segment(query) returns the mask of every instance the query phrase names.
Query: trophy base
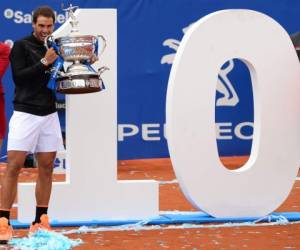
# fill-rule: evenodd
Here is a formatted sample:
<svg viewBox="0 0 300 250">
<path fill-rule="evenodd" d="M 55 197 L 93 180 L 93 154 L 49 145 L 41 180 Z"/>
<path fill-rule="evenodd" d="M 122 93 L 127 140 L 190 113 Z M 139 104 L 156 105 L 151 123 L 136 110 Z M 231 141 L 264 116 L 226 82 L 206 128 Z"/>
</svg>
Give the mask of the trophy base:
<svg viewBox="0 0 300 250">
<path fill-rule="evenodd" d="M 101 90 L 101 88 L 74 88 L 76 89 L 72 88 L 74 89 L 59 89 L 56 91 L 62 94 L 82 94 L 89 93 L 100 92 Z"/>
<path fill-rule="evenodd" d="M 99 76 L 91 74 L 91 75 L 84 74 L 82 75 L 76 75 L 64 77 L 61 77 L 56 80 L 57 84 L 57 92 L 64 94 L 81 94 L 99 92 L 104 89 L 103 81 L 102 80 Z"/>
</svg>

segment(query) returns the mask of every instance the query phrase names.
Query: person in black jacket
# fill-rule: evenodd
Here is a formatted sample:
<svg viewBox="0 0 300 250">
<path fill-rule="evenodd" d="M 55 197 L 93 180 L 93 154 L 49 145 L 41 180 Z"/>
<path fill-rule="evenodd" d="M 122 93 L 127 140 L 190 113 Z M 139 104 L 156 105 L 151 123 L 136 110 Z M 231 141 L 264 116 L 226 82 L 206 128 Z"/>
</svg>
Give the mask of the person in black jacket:
<svg viewBox="0 0 300 250">
<path fill-rule="evenodd" d="M 58 56 L 52 48 L 47 50 L 44 44 L 45 39 L 53 32 L 54 28 L 55 18 L 54 12 L 49 6 L 42 6 L 34 11 L 32 24 L 33 30 L 32 34 L 14 43 L 10 56 L 13 78 L 15 84 L 14 107 L 14 112 L 9 123 L 8 146 L 8 165 L 3 180 L 2 185 L 0 219 L 0 239 L 1 243 L 6 243 L 12 236 L 12 228 L 9 223 L 10 211 L 16 195 L 17 182 L 18 176 L 28 153 L 35 153 L 38 164 L 38 176 L 36 186 L 36 217 L 30 228 L 30 232 L 34 232 L 39 229 L 51 230 L 50 226 L 48 222 L 47 212 L 52 186 L 52 180 L 53 164 L 56 156 L 56 152 L 63 149 L 62 136 L 55 103 L 56 102 L 55 93 L 47 87 L 50 76 L 47 72 Z"/>
</svg>

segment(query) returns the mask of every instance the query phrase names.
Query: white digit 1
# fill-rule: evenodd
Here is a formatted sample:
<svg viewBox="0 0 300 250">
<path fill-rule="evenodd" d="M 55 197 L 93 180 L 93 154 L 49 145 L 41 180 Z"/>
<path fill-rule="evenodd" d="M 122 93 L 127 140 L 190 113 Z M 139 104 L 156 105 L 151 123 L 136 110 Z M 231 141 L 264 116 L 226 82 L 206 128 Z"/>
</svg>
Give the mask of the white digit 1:
<svg viewBox="0 0 300 250">
<path fill-rule="evenodd" d="M 62 222 L 73 221 L 110 220 L 114 219 L 119 220 L 138 219 L 158 216 L 158 184 L 154 181 L 117 181 L 117 62 L 117 19 L 116 10 L 110 9 L 82 9 L 75 12 L 79 22 L 79 29 L 82 34 L 103 35 L 107 40 L 108 45 L 98 64 L 95 68 L 105 65 L 112 69 L 103 75 L 107 87 L 103 92 L 88 94 L 67 96 L 67 117 L 66 121 L 67 143 L 67 159 L 66 163 L 68 171 L 66 183 L 54 183 L 49 211 L 51 218 Z M 34 184 L 20 184 L 18 191 L 19 212 L 17 217 L 21 221 L 32 221 L 35 209 L 34 190 Z M 57 37 L 66 35 L 71 28 L 68 22 L 66 23 L 53 34 Z"/>
<path fill-rule="evenodd" d="M 196 207 L 215 217 L 258 216 L 263 216 L 275 210 L 287 197 L 293 185 L 299 166 L 300 158 L 300 72 L 298 59 L 288 34 L 280 25 L 271 18 L 261 13 L 248 10 L 225 10 L 208 15 L 195 23 L 185 35 L 178 50 L 171 72 L 167 94 L 166 116 L 169 151 L 174 168 L 181 187 L 188 200 Z M 243 61 L 249 68 L 251 75 L 254 97 L 254 131 L 252 149 L 249 161 L 239 170 L 231 171 L 225 168 L 220 161 L 216 142 L 215 119 L 215 101 L 217 78 L 220 68 L 224 63 L 233 58 L 237 58 Z"/>
</svg>

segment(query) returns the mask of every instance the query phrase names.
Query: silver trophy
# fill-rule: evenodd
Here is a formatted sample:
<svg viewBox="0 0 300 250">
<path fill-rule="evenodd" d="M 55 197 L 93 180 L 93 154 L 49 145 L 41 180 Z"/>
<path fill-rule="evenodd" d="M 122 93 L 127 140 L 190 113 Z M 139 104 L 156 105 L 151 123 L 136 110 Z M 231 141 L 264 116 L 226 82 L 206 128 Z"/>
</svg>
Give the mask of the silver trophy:
<svg viewBox="0 0 300 250">
<path fill-rule="evenodd" d="M 65 36 L 54 39 L 53 36 L 49 36 L 45 41 L 45 45 L 47 48 L 52 47 L 55 49 L 59 56 L 51 70 L 51 77 L 56 83 L 56 90 L 61 93 L 66 94 L 72 94 L 89 93 L 101 91 L 104 87 L 103 81 L 100 75 L 109 68 L 105 67 L 102 67 L 96 72 L 91 65 L 94 60 L 102 54 L 106 46 L 106 39 L 101 35 L 96 36 L 90 35 L 80 35 L 78 28 L 78 21 L 77 21 L 73 11 L 73 10 L 78 7 L 70 5 L 70 7 L 64 10 L 68 12 L 68 14 L 71 19 L 70 23 L 72 27 L 70 34 Z M 64 62 L 71 62 L 71 64 L 64 73 L 63 66 Z M 99 37 L 102 41 L 102 47 L 98 55 L 98 41 Z"/>
</svg>

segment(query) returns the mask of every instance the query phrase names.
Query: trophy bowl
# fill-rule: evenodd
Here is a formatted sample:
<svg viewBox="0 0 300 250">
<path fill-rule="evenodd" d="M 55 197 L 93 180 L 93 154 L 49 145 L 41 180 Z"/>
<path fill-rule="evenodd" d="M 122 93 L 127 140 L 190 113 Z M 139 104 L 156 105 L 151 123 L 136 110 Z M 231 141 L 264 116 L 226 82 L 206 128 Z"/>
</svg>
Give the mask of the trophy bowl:
<svg viewBox="0 0 300 250">
<path fill-rule="evenodd" d="M 98 40 L 97 36 L 89 35 L 80 35 L 76 36 L 66 36 L 55 39 L 56 44 L 57 44 L 59 49 L 59 53 L 65 61 L 71 62 L 78 61 L 82 61 L 86 60 L 88 61 L 91 59 L 95 52 L 96 46 L 96 44 Z"/>
</svg>

